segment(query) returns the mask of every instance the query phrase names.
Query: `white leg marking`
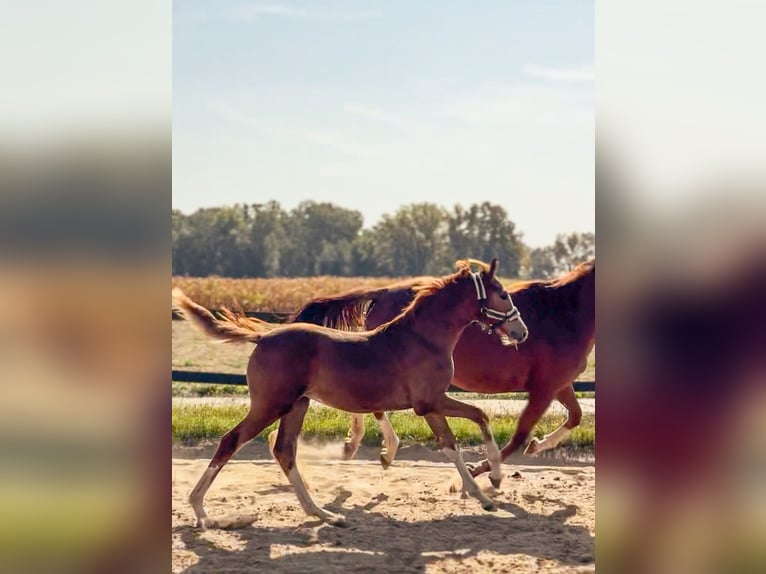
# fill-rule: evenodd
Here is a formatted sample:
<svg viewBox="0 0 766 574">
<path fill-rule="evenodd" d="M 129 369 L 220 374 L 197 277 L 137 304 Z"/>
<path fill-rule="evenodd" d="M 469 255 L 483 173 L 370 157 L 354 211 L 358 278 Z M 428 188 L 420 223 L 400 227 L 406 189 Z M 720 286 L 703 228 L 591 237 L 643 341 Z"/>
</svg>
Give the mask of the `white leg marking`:
<svg viewBox="0 0 766 574">
<path fill-rule="evenodd" d="M 317 517 L 324 521 L 334 525 L 341 526 L 345 525 L 345 518 L 341 515 L 332 513 L 323 509 L 316 505 L 307 490 L 296 466 L 292 466 L 294 467 L 287 473 L 287 477 L 294 489 L 301 505 L 308 515 Z"/>
<path fill-rule="evenodd" d="M 501 454 L 495 440 L 491 430 L 488 427 L 489 436 L 489 440 L 485 442 L 487 458 L 490 468 L 490 480 L 495 487 L 499 487 L 502 477 L 502 472 L 501 465 L 502 461 Z"/>
<path fill-rule="evenodd" d="M 212 482 L 219 467 L 215 466 L 209 466 L 205 471 L 192 491 L 188 499 L 194 510 L 198 526 L 204 528 L 207 516 L 203 506 L 204 497 Z"/>
<path fill-rule="evenodd" d="M 462 455 L 459 450 L 455 450 L 448 448 L 444 448 L 443 451 L 450 461 L 454 463 L 463 481 L 463 490 L 478 500 L 479 500 L 485 510 L 496 510 L 495 504 L 487 497 L 483 493 L 474 479 L 468 471 L 463 460 Z"/>
<path fill-rule="evenodd" d="M 353 414 L 350 428 L 347 436 L 345 440 L 343 456 L 344 460 L 349 460 L 353 458 L 359 447 L 364 434 L 364 414 Z"/>
<path fill-rule="evenodd" d="M 384 413 L 382 418 L 378 422 L 380 428 L 383 436 L 383 448 L 381 451 L 381 458 L 386 460 L 386 466 L 391 464 L 395 457 L 399 443 L 399 439 L 386 414 Z"/>
<path fill-rule="evenodd" d="M 535 438 L 531 440 L 524 454 L 533 454 L 554 448 L 570 434 L 571 430 L 563 425 L 548 435 L 544 436 L 542 440 Z"/>
</svg>

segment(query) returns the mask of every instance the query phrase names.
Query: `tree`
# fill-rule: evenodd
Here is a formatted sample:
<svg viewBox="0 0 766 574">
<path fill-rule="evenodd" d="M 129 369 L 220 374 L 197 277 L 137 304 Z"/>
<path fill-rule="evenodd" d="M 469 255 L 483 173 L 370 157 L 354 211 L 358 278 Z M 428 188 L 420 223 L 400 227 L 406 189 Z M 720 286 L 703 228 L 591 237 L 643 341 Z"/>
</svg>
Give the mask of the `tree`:
<svg viewBox="0 0 766 574">
<path fill-rule="evenodd" d="M 547 247 L 535 248 L 530 251 L 525 265 L 522 274 L 526 279 L 547 279 L 557 275 L 557 267 L 552 245 Z"/>
<path fill-rule="evenodd" d="M 382 220 L 373 228 L 371 237 L 374 246 L 373 250 L 377 265 L 382 274 L 395 276 L 402 275 L 442 274 L 451 270 L 449 259 L 449 243 L 447 231 L 448 213 L 440 207 L 429 203 L 421 203 L 402 207 L 393 215 L 384 215 Z"/>
<path fill-rule="evenodd" d="M 287 228 L 288 215 L 276 201 L 271 201 L 264 204 L 253 204 L 249 210 L 250 215 L 249 240 L 246 250 L 248 275 L 255 277 L 273 277 L 281 274 L 281 265 L 288 249 Z"/>
<path fill-rule="evenodd" d="M 362 229 L 363 219 L 359 211 L 347 209 L 328 203 L 305 201 L 288 213 L 276 200 L 265 203 L 199 209 L 190 215 L 172 210 L 172 270 L 174 274 L 199 276 L 256 277 L 332 275 L 388 276 L 440 275 L 452 272 L 455 259 L 469 257 L 489 261 L 494 257 L 499 257 L 502 276 L 552 277 L 595 255 L 595 237 L 593 233 L 575 233 L 557 236 L 554 245 L 529 251 L 503 207 L 487 202 L 463 208 L 460 204 L 450 211 L 431 203 L 411 204 L 383 217 L 372 229 Z"/>
<path fill-rule="evenodd" d="M 172 232 L 172 275 L 180 275 L 185 274 L 185 253 L 183 249 L 183 243 L 188 233 L 187 218 L 181 211 L 173 209 L 172 212 L 171 226 Z"/>
<path fill-rule="evenodd" d="M 553 245 L 532 249 L 529 254 L 522 274 L 529 279 L 546 279 L 565 273 L 573 268 L 578 264 L 595 257 L 595 235 L 591 233 L 573 233 L 558 235 Z"/>
<path fill-rule="evenodd" d="M 595 257 L 595 233 L 582 233 L 559 234 L 553 246 L 553 252 L 558 271 L 562 273 L 570 270 L 580 263 Z"/>
<path fill-rule="evenodd" d="M 352 252 L 352 263 L 353 275 L 362 276 L 380 276 L 385 274 L 380 265 L 375 252 L 376 244 L 376 235 L 371 229 L 363 229 L 360 234 L 354 241 L 351 246 Z"/>
<path fill-rule="evenodd" d="M 319 274 L 322 270 L 332 268 L 338 270 L 338 274 L 348 275 L 354 271 L 351 267 L 352 255 L 351 245 L 361 231 L 363 218 L 359 211 L 342 208 L 330 203 L 321 203 L 307 201 L 299 204 L 289 215 L 286 221 L 287 243 L 282 263 L 282 274 L 289 276 L 309 276 Z"/>
<path fill-rule="evenodd" d="M 232 207 L 201 208 L 188 217 L 176 212 L 173 218 L 174 261 L 173 266 L 174 272 L 196 276 L 216 275 L 239 277 L 244 276 L 243 261 L 243 247 L 246 243 L 246 236 L 247 227 L 243 212 L 239 206 Z"/>
<path fill-rule="evenodd" d="M 501 274 L 511 277 L 518 277 L 522 261 L 526 254 L 527 249 L 522 240 L 520 234 L 516 232 L 514 223 L 510 221 L 504 208 L 488 202 L 473 204 L 467 210 L 457 204 L 449 218 L 448 232 L 452 259 L 470 257 L 488 261 L 495 257 L 499 259 Z"/>
</svg>

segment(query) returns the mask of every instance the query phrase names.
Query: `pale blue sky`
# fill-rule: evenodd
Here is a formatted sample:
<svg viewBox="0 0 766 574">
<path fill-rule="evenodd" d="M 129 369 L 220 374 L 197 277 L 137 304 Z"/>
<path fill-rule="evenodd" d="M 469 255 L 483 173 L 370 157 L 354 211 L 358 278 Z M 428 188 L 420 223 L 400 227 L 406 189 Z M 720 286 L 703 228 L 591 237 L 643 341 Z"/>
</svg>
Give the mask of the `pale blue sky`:
<svg viewBox="0 0 766 574">
<path fill-rule="evenodd" d="M 335 1 L 288 2 L 175 0 L 173 18 L 173 207 L 188 213 L 199 207 L 278 200 L 288 209 L 305 199 L 328 201 L 363 212 L 366 227 L 406 203 L 429 201 L 448 207 L 487 200 L 503 205 L 530 245 L 550 244 L 559 232 L 594 231 L 594 9 L 591 1 Z"/>
</svg>

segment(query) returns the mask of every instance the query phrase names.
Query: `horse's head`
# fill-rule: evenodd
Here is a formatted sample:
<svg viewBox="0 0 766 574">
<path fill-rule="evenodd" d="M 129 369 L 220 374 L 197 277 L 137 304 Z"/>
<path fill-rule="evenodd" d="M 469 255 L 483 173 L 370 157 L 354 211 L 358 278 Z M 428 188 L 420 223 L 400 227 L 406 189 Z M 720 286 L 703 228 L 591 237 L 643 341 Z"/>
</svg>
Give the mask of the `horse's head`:
<svg viewBox="0 0 766 574">
<path fill-rule="evenodd" d="M 471 276 L 479 305 L 477 320 L 488 328 L 490 333 L 497 329 L 502 333 L 501 342 L 505 345 L 514 345 L 524 342 L 528 336 L 528 329 L 510 296 L 501 283 L 497 280 L 496 275 L 498 260 L 494 258 L 488 268 L 478 272 L 472 272 Z"/>
</svg>

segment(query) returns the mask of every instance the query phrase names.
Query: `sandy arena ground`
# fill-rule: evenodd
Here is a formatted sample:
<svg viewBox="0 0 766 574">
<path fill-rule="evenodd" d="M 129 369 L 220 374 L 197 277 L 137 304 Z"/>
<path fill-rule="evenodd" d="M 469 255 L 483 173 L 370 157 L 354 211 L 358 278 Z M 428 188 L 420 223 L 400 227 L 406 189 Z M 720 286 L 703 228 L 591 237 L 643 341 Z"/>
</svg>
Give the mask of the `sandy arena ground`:
<svg viewBox="0 0 766 574">
<path fill-rule="evenodd" d="M 504 482 L 498 491 L 492 489 L 485 474 L 478 483 L 492 495 L 499 509 L 496 513 L 484 512 L 477 501 L 449 490 L 458 481 L 456 469 L 445 462 L 442 454 L 420 446 L 402 448 L 393 467 L 384 471 L 377 462 L 377 449 L 363 447 L 355 461 L 339 461 L 340 443 L 317 446 L 301 444 L 298 453 L 299 465 L 315 502 L 347 517 L 347 528 L 327 526 L 305 515 L 279 466 L 271 461 L 263 441 L 246 446 L 220 473 L 205 499 L 210 517 L 230 521 L 230 529 L 198 530 L 186 497 L 209 462 L 214 447 L 176 448 L 173 461 L 173 573 L 316 572 L 426 572 L 430 573 L 483 572 L 594 572 L 595 500 L 595 471 L 590 464 L 557 465 L 555 461 L 519 457 L 503 465 Z M 479 449 L 465 450 L 466 460 L 478 460 L 484 453 Z"/>
</svg>

